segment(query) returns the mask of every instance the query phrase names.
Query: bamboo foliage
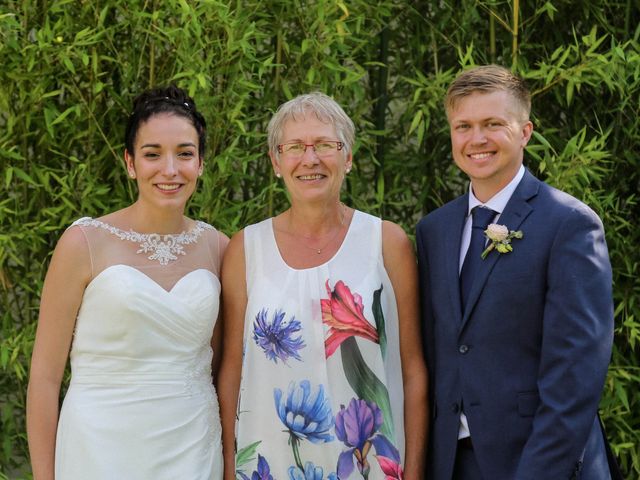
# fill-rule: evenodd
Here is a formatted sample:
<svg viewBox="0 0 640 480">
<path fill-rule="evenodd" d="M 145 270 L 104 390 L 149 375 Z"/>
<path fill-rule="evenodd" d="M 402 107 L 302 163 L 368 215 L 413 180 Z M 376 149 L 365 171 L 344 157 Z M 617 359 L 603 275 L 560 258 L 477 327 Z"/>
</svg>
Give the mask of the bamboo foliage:
<svg viewBox="0 0 640 480">
<path fill-rule="evenodd" d="M 229 234 L 284 209 L 287 200 L 282 187 L 271 174 L 266 147 L 266 125 L 277 105 L 297 94 L 317 89 L 334 96 L 354 120 L 357 130 L 353 170 L 344 189 L 345 203 L 400 223 L 411 234 L 419 217 L 461 193 L 467 183 L 451 162 L 449 136 L 442 104 L 445 89 L 460 67 L 490 62 L 507 65 L 527 78 L 533 91 L 534 138 L 527 150 L 526 165 L 538 176 L 586 201 L 604 220 L 614 272 L 616 331 L 614 354 L 600 410 L 624 471 L 632 478 L 640 474 L 640 399 L 635 392 L 640 381 L 640 284 L 636 281 L 640 266 L 638 218 L 640 119 L 640 12 L 634 0 L 568 2 L 560 0 L 472 0 L 429 2 L 422 0 L 193 0 L 77 0 L 4 0 L 0 10 L 0 478 L 29 478 L 24 418 L 25 391 L 41 286 L 52 249 L 64 228 L 80 216 L 98 216 L 130 203 L 136 194 L 122 167 L 124 122 L 133 97 L 147 87 L 173 82 L 189 90 L 208 121 L 208 148 L 203 179 L 189 206 L 189 215 L 208 221 Z"/>
</svg>

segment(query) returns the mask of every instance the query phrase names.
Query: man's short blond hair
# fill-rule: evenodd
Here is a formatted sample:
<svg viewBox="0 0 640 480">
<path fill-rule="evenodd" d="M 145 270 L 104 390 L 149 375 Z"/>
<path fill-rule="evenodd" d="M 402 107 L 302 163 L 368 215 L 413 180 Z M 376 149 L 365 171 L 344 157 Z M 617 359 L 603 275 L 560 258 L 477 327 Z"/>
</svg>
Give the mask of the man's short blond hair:
<svg viewBox="0 0 640 480">
<path fill-rule="evenodd" d="M 531 108 L 531 95 L 523 79 L 506 68 L 498 65 L 486 65 L 476 67 L 466 70 L 459 74 L 449 86 L 445 99 L 445 108 L 447 113 L 454 109 L 458 101 L 474 92 L 489 93 L 496 91 L 506 91 L 510 93 L 518 104 L 525 117 L 525 121 L 529 119 Z"/>
</svg>

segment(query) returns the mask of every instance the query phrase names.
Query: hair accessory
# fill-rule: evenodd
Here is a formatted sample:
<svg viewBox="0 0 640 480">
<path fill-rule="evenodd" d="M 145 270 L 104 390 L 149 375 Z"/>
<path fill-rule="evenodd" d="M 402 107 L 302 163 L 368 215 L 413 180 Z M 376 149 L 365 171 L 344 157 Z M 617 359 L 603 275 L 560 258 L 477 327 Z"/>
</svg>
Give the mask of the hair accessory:
<svg viewBox="0 0 640 480">
<path fill-rule="evenodd" d="M 183 106 L 189 110 L 192 110 L 192 106 L 187 102 L 179 102 L 179 100 L 173 99 L 172 98 L 167 96 L 162 96 L 164 97 L 158 97 L 149 99 L 143 103 L 144 107 L 155 102 L 162 101 L 168 101 L 169 103 L 178 104 L 182 106 Z M 136 111 L 136 109 L 134 109 L 132 112 L 133 115 Z"/>
</svg>

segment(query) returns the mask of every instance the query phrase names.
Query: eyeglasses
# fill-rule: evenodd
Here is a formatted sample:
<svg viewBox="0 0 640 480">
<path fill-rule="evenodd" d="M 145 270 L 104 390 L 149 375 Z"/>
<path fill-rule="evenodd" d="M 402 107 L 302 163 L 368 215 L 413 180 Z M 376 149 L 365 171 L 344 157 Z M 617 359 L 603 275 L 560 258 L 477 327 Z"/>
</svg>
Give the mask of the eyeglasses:
<svg viewBox="0 0 640 480">
<path fill-rule="evenodd" d="M 330 156 L 344 147 L 344 143 L 339 141 L 327 141 L 321 141 L 311 144 L 306 144 L 302 142 L 294 142 L 281 144 L 277 146 L 278 152 L 279 153 L 295 158 L 303 156 L 307 149 L 307 147 L 312 147 L 315 153 L 319 157 L 326 157 Z"/>
</svg>

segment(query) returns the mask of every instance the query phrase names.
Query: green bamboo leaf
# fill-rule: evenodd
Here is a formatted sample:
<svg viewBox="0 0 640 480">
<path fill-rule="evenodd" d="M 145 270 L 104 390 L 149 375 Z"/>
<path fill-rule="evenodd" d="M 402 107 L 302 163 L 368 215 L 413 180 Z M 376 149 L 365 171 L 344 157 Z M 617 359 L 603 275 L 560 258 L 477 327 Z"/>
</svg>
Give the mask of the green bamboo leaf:
<svg viewBox="0 0 640 480">
<path fill-rule="evenodd" d="M 39 185 L 30 175 L 20 168 L 16 167 L 13 167 L 13 171 L 15 175 L 15 176 L 28 183 L 34 186 L 39 186 Z"/>
<path fill-rule="evenodd" d="M 52 124 L 55 119 L 58 115 L 57 110 L 49 107 L 45 107 L 44 111 L 45 123 L 47 131 L 52 138 L 55 137 L 54 130 Z"/>
<path fill-rule="evenodd" d="M 372 306 L 373 314 L 376 324 L 376 328 L 378 333 L 380 346 L 383 358 L 386 358 L 386 354 L 387 342 L 385 322 L 384 315 L 381 305 L 381 295 L 383 288 L 382 284 L 379 290 L 375 290 L 373 297 L 373 302 Z"/>
<path fill-rule="evenodd" d="M 375 403 L 381 409 L 384 419 L 381 429 L 382 433 L 390 439 L 394 438 L 394 429 L 392 413 L 388 391 L 386 387 L 376 376 L 366 363 L 359 349 L 356 339 L 352 336 L 343 341 L 340 347 L 342 361 L 345 375 L 351 387 L 359 398 Z"/>
<path fill-rule="evenodd" d="M 256 451 L 261 442 L 262 441 L 257 441 L 239 450 L 236 454 L 236 468 L 244 465 L 256 458 L 255 457 Z"/>
<path fill-rule="evenodd" d="M 627 410 L 630 408 L 628 396 L 626 391 L 620 383 L 616 383 L 614 386 L 616 394 L 617 400 L 622 403 Z"/>
<path fill-rule="evenodd" d="M 309 47 L 311 40 L 312 39 L 306 38 L 302 40 L 301 45 L 301 53 L 304 54 L 305 54 Z"/>
<path fill-rule="evenodd" d="M 74 66 L 72 61 L 66 55 L 62 57 L 62 59 L 63 63 L 66 67 L 72 74 L 76 74 L 76 71 L 75 66 Z"/>
<path fill-rule="evenodd" d="M 24 160 L 24 157 L 17 151 L 10 149 L 0 148 L 0 153 L 3 157 L 8 158 L 14 160 Z"/>
<path fill-rule="evenodd" d="M 0 345 L 0 368 L 1 366 L 3 370 L 7 367 L 9 359 L 9 348 L 6 346 L 2 345 L 1 347 Z"/>
<path fill-rule="evenodd" d="M 44 93 L 41 97 L 42 99 L 60 95 L 62 92 L 62 90 L 60 89 L 55 89 L 55 90 Z"/>
<path fill-rule="evenodd" d="M 195 76 L 198 80 L 199 85 L 203 88 L 206 88 L 207 86 L 207 81 L 206 77 L 204 73 L 199 73 Z"/>
<path fill-rule="evenodd" d="M 65 120 L 66 117 L 71 113 L 76 110 L 77 110 L 77 106 L 75 105 L 68 108 L 63 112 L 59 115 L 57 117 L 51 124 L 51 126 L 57 125 L 58 124 Z"/>
<path fill-rule="evenodd" d="M 408 133 L 411 134 L 418 126 L 422 120 L 423 115 L 423 111 L 422 110 L 418 110 L 414 116 L 409 129 Z"/>
<path fill-rule="evenodd" d="M 5 172 L 5 188 L 8 189 L 8 188 L 11 183 L 11 182 L 13 175 L 13 167 L 9 166 L 8 166 Z"/>
</svg>

